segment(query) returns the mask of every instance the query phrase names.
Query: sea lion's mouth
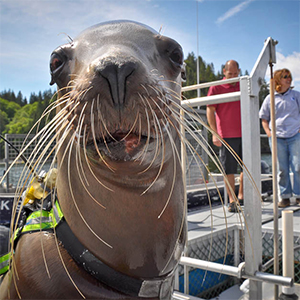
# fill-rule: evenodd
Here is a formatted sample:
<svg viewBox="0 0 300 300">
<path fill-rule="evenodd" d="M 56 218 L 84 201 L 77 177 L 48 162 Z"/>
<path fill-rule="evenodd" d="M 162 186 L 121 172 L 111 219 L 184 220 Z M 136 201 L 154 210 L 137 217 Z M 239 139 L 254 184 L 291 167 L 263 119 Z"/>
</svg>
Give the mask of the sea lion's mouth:
<svg viewBox="0 0 300 300">
<path fill-rule="evenodd" d="M 90 140 L 86 146 L 88 150 L 88 156 L 94 160 L 92 161 L 97 161 L 105 159 L 109 159 L 115 161 L 128 161 L 135 160 L 142 155 L 146 148 L 149 152 L 149 145 L 153 143 L 153 138 L 143 135 L 139 135 L 134 133 L 126 132 L 119 130 L 104 138 L 99 138 L 95 140 Z"/>
</svg>

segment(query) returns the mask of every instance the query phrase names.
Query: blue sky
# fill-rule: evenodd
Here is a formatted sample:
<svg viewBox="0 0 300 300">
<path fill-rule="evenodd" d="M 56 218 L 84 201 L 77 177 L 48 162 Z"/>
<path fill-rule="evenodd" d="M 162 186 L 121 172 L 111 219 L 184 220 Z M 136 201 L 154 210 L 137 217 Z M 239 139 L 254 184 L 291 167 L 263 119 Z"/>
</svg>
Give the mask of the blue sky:
<svg viewBox="0 0 300 300">
<path fill-rule="evenodd" d="M 11 88 L 16 93 L 20 90 L 26 98 L 33 92 L 43 91 L 49 88 L 50 77 L 48 68 L 50 54 L 58 46 L 67 42 L 66 34 L 73 37 L 89 26 L 105 21 L 119 19 L 128 19 L 144 23 L 158 31 L 162 26 L 162 33 L 177 40 L 183 47 L 185 56 L 191 52 L 197 53 L 197 8 L 198 10 L 198 41 L 199 55 L 208 63 L 213 63 L 216 71 L 230 58 L 239 61 L 242 71 L 251 71 L 266 39 L 270 36 L 280 42 L 277 46 L 277 63 L 273 69 L 288 67 L 292 72 L 295 88 L 300 90 L 300 0 L 294 0 L 202 0 L 197 2 L 193 0 L 162 0 L 158 1 L 146 0 L 52 0 L 0 0 L 0 91 Z"/>
</svg>

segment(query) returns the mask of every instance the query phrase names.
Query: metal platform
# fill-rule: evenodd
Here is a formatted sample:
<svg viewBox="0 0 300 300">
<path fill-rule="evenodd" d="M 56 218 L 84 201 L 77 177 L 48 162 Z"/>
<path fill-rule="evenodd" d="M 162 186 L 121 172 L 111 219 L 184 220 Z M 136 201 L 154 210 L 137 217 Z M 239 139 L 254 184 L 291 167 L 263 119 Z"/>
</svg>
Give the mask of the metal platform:
<svg viewBox="0 0 300 300">
<path fill-rule="evenodd" d="M 234 213 L 228 212 L 227 207 L 224 207 L 221 205 L 217 206 L 213 206 L 211 210 L 208 206 L 204 209 L 192 211 L 188 213 L 187 221 L 188 219 L 188 241 L 195 239 L 207 236 L 207 234 L 211 234 L 219 230 L 224 230 L 233 226 L 237 226 L 240 230 L 245 226 L 243 214 L 241 213 Z M 262 202 L 262 218 L 261 222 L 263 231 L 273 232 L 273 202 Z M 294 211 L 294 234 L 299 235 L 300 237 L 300 205 L 297 205 L 293 199 L 291 202 L 291 206 L 283 209 L 279 207 L 279 215 L 280 217 L 283 210 L 290 210 Z M 281 218 L 279 221 L 279 230 L 281 230 Z M 241 208 L 243 209 L 243 205 Z"/>
</svg>

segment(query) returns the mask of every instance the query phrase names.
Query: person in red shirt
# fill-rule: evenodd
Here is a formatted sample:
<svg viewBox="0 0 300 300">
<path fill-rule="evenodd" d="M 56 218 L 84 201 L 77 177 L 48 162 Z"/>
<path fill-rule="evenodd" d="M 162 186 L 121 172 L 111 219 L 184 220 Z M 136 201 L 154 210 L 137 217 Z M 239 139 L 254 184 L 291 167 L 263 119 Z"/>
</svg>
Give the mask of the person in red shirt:
<svg viewBox="0 0 300 300">
<path fill-rule="evenodd" d="M 240 101 L 235 101 L 233 102 L 209 105 L 207 107 L 207 117 L 208 123 L 213 131 L 217 132 L 228 144 L 242 160 L 241 120 Z M 213 135 L 213 141 L 214 145 L 221 147 L 220 152 L 220 160 L 223 166 L 229 184 L 234 193 L 235 190 L 235 180 L 234 176 L 237 172 L 237 161 L 221 142 L 216 135 Z M 239 82 L 236 83 L 219 85 L 210 87 L 208 92 L 208 96 L 233 92 L 240 91 L 240 87 Z M 238 77 L 240 73 L 239 64 L 233 60 L 227 61 L 223 70 L 224 77 L 223 80 L 226 79 Z M 228 210 L 231 212 L 238 212 L 235 197 L 226 183 L 226 187 L 229 198 L 229 202 Z M 240 174 L 240 185 L 238 195 L 238 200 L 241 206 L 243 203 L 243 171 Z"/>
</svg>

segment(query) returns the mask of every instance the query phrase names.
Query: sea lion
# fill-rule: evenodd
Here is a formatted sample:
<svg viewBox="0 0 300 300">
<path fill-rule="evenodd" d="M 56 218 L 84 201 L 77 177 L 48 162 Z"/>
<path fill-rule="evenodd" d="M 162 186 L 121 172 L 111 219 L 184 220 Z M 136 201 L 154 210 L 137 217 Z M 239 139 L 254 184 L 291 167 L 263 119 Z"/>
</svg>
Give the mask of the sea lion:
<svg viewBox="0 0 300 300">
<path fill-rule="evenodd" d="M 184 74 L 183 52 L 181 46 L 175 41 L 160 34 L 147 26 L 129 21 L 115 21 L 99 24 L 89 28 L 68 43 L 59 47 L 52 53 L 50 63 L 52 83 L 58 85 L 58 100 L 45 112 L 45 116 L 55 108 L 57 112 L 55 118 L 40 131 L 38 148 L 50 145 L 55 133 L 56 143 L 55 147 L 58 173 L 55 187 L 51 194 L 52 204 L 57 199 L 64 217 L 63 223 L 68 229 L 60 229 L 60 225 L 49 232 L 42 231 L 21 235 L 15 245 L 9 271 L 0 288 L 0 298 L 49 299 L 79 299 L 83 298 L 106 299 L 171 299 L 173 274 L 186 242 L 186 212 L 185 193 L 180 160 L 181 141 L 180 120 L 181 81 Z M 47 156 L 45 150 L 42 155 L 33 154 L 31 160 L 38 159 L 36 166 L 42 165 Z M 83 253 L 68 253 L 76 248 Z M 83 256 L 87 257 L 83 263 L 77 262 Z M 98 264 L 100 269 L 92 269 Z"/>
</svg>

